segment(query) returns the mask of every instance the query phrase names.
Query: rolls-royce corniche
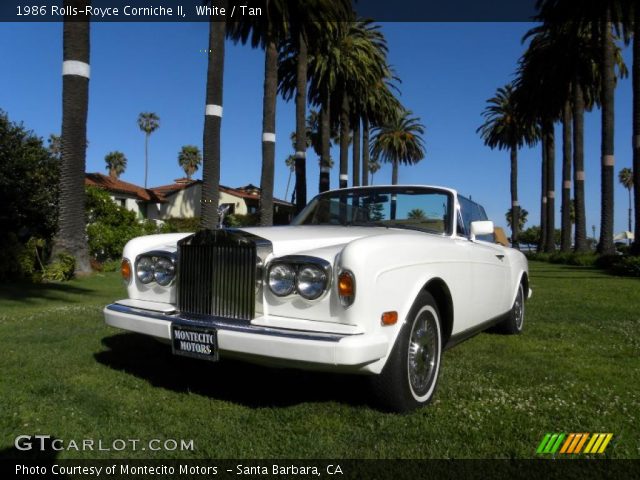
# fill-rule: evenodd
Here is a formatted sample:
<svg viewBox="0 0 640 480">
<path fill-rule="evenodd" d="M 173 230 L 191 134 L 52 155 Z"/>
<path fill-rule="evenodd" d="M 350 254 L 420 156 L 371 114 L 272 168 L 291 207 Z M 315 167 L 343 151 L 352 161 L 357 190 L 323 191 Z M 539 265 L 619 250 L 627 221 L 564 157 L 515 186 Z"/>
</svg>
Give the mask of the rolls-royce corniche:
<svg viewBox="0 0 640 480">
<path fill-rule="evenodd" d="M 523 329 L 525 302 L 530 295 L 527 259 L 518 250 L 494 243 L 494 226 L 478 204 L 448 188 L 423 186 L 370 186 L 328 191 L 317 196 L 286 226 L 202 230 L 195 233 L 152 235 L 132 239 L 124 248 L 121 271 L 129 296 L 105 307 L 104 314 L 107 325 L 155 337 L 170 344 L 174 354 L 212 361 L 231 357 L 271 365 L 370 375 L 381 406 L 402 413 L 427 403 L 434 397 L 444 350 L 490 327 L 508 334 L 519 334 Z"/>
</svg>

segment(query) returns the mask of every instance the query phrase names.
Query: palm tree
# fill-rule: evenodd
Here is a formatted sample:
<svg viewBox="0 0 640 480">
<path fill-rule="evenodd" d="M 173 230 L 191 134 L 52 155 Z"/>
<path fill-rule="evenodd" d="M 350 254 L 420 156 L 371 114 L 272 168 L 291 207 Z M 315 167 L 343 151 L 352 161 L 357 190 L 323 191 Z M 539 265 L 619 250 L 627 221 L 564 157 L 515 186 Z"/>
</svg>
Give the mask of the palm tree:
<svg viewBox="0 0 640 480">
<path fill-rule="evenodd" d="M 624 188 L 628 190 L 629 199 L 628 218 L 628 231 L 633 233 L 632 226 L 632 202 L 631 191 L 634 186 L 634 178 L 633 171 L 629 168 L 624 168 L 619 171 L 618 179 L 620 183 Z"/>
<path fill-rule="evenodd" d="M 122 152 L 118 151 L 112 151 L 105 156 L 106 169 L 108 170 L 110 177 L 114 178 L 118 178 L 125 171 L 127 164 L 127 158 Z"/>
<path fill-rule="evenodd" d="M 138 119 L 138 125 L 141 130 L 145 133 L 145 168 L 144 187 L 147 188 L 148 170 L 148 143 L 150 135 L 159 127 L 159 122 L 160 120 L 156 113 L 150 112 L 144 112 L 139 114 Z"/>
<path fill-rule="evenodd" d="M 426 215 L 424 211 L 424 210 L 417 208 L 408 212 L 407 217 L 409 219 L 418 220 L 422 220 L 426 219 Z"/>
<path fill-rule="evenodd" d="M 566 24 L 571 33 L 576 36 L 586 28 L 591 28 L 600 51 L 598 64 L 599 68 L 599 98 L 601 106 L 601 218 L 600 239 L 597 250 L 601 254 L 612 254 L 616 252 L 613 240 L 614 181 L 614 93 L 616 82 L 615 70 L 617 50 L 613 28 L 617 29 L 621 18 L 621 7 L 626 3 L 619 0 L 584 0 L 576 9 L 576 3 L 568 0 L 541 0 L 537 3 L 541 11 L 540 16 L 546 21 L 557 25 Z"/>
<path fill-rule="evenodd" d="M 200 151 L 198 147 L 193 145 L 186 145 L 188 146 L 183 146 L 178 156 L 178 164 L 182 167 L 189 180 L 192 176 L 197 170 L 202 162 L 202 157 Z"/>
<path fill-rule="evenodd" d="M 518 207 L 518 220 L 519 224 L 517 230 L 518 232 L 522 232 L 527 221 L 528 217 L 528 210 Z M 513 207 L 507 211 L 505 215 L 507 224 L 513 231 L 513 220 L 514 216 L 513 215 L 514 211 Z"/>
<path fill-rule="evenodd" d="M 222 21 L 217 21 L 212 17 L 209 22 L 209 43 L 204 124 L 203 131 L 203 179 L 200 202 L 201 210 L 200 229 L 215 229 L 218 224 L 219 186 L 221 160 L 220 156 L 221 142 L 221 127 L 223 108 L 223 83 L 226 23 Z M 227 7 L 227 0 L 221 0 L 219 7 Z"/>
<path fill-rule="evenodd" d="M 295 193 L 296 209 L 299 213 L 306 204 L 307 193 L 306 188 L 306 151 L 303 134 L 306 128 L 306 112 L 309 52 L 315 51 L 317 39 L 321 37 L 326 26 L 333 21 L 343 21 L 351 15 L 351 2 L 347 0 L 310 0 L 306 2 L 293 2 L 288 5 L 290 17 L 290 34 L 285 45 L 280 54 L 279 89 L 287 101 L 295 94 L 296 122 L 297 143 L 294 147 L 296 182 Z"/>
<path fill-rule="evenodd" d="M 62 127 L 62 149 L 59 186 L 60 187 L 58 229 L 54 242 L 51 261 L 56 261 L 62 253 L 75 257 L 75 271 L 80 274 L 90 273 L 91 269 L 89 261 L 88 247 L 85 232 L 85 199 L 84 182 L 86 158 L 86 130 L 88 107 L 88 92 L 90 72 L 89 60 L 90 52 L 90 22 L 86 19 L 72 18 L 65 16 L 63 28 L 63 79 L 62 108 L 63 112 Z M 64 6 L 84 11 L 89 2 L 85 0 L 65 0 Z"/>
<path fill-rule="evenodd" d="M 491 148 L 507 149 L 510 151 L 511 169 L 510 189 L 511 193 L 511 204 L 515 220 L 512 225 L 512 243 L 517 249 L 518 245 L 518 233 L 520 224 L 517 182 L 518 172 L 517 154 L 519 149 L 526 144 L 531 146 L 539 139 L 539 129 L 536 122 L 529 121 L 519 110 L 514 98 L 513 85 L 509 84 L 498 89 L 496 95 L 487 101 L 488 105 L 483 114 L 486 122 L 477 129 L 483 139 L 485 144 Z"/>
<path fill-rule="evenodd" d="M 289 155 L 285 160 L 285 164 L 289 172 L 286 189 L 285 192 L 285 197 L 284 195 L 285 201 L 288 197 L 288 193 L 292 174 L 295 172 L 296 166 L 296 156 L 294 155 Z M 295 189 L 294 191 L 294 197 L 296 194 Z"/>
<path fill-rule="evenodd" d="M 414 165 L 425 157 L 425 149 L 422 138 L 425 128 L 420 122 L 418 117 L 412 117 L 412 111 L 404 110 L 399 112 L 384 125 L 376 127 L 373 131 L 373 142 L 371 148 L 371 155 L 374 161 L 381 161 L 392 164 L 392 184 L 396 185 L 398 181 L 398 168 L 399 164 Z"/>
</svg>

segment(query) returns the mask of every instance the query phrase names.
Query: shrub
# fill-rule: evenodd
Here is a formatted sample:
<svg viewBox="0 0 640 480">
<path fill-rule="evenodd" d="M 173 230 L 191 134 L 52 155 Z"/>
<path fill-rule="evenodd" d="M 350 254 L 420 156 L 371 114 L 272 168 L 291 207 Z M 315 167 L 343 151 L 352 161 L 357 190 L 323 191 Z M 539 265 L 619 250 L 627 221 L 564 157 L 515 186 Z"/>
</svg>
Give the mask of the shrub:
<svg viewBox="0 0 640 480">
<path fill-rule="evenodd" d="M 595 254 L 589 253 L 563 252 L 557 252 L 550 255 L 549 260 L 550 263 L 578 266 L 595 266 L 598 258 Z"/>
<path fill-rule="evenodd" d="M 191 233 L 197 231 L 199 228 L 200 221 L 200 217 L 193 217 L 189 218 L 168 218 L 160 228 L 161 233 L 169 233 L 186 232 Z"/>
<path fill-rule="evenodd" d="M 106 191 L 96 188 L 90 187 L 86 189 L 87 194 L 86 207 L 88 224 L 87 229 L 88 241 L 90 254 L 101 263 L 106 261 L 119 259 L 126 243 L 133 238 L 140 236 L 157 233 L 158 229 L 154 222 L 149 220 L 142 222 L 138 220 L 135 213 L 114 203 Z"/>
<path fill-rule="evenodd" d="M 247 215 L 236 214 L 228 215 L 225 219 L 224 224 L 228 227 L 236 227 L 259 226 L 259 216 L 258 212 L 253 214 L 245 214 Z"/>
<path fill-rule="evenodd" d="M 60 253 L 55 261 L 46 266 L 42 275 L 42 279 L 48 281 L 63 281 L 70 280 L 73 276 L 75 269 L 75 259 L 72 255 L 65 253 Z"/>
<path fill-rule="evenodd" d="M 621 256 L 610 268 L 611 273 L 616 275 L 625 276 L 640 277 L 640 257 L 636 256 Z"/>
<path fill-rule="evenodd" d="M 548 262 L 550 258 L 551 255 L 547 253 L 539 252 L 530 252 L 532 253 L 527 253 L 525 254 L 528 259 L 528 260 L 535 261 L 543 261 Z"/>
</svg>

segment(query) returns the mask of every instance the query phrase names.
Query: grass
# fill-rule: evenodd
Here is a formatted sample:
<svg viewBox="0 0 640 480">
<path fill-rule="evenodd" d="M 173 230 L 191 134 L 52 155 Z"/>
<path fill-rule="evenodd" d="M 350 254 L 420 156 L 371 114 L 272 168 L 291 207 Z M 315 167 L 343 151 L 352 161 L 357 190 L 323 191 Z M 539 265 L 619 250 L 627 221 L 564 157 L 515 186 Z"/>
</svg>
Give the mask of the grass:
<svg viewBox="0 0 640 480">
<path fill-rule="evenodd" d="M 64 284 L 0 285 L 0 458 L 14 456 L 13 444 L 15 436 L 46 434 L 65 441 L 92 439 L 110 447 L 115 439 L 140 439 L 138 451 L 61 451 L 58 458 L 532 458 L 545 432 L 611 432 L 615 435 L 605 454 L 606 458 L 640 458 L 640 280 L 607 276 L 593 269 L 531 262 L 533 297 L 527 304 L 526 332 L 517 338 L 484 333 L 445 353 L 439 388 L 433 404 L 408 415 L 384 414 L 371 406 L 363 378 L 265 368 L 226 360 L 213 364 L 172 356 L 168 348 L 146 337 L 121 332 L 103 325 L 101 310 L 105 304 L 124 295 L 117 274 L 99 274 Z M 153 451 L 140 449 L 151 439 L 193 440 L 194 451 Z"/>
</svg>

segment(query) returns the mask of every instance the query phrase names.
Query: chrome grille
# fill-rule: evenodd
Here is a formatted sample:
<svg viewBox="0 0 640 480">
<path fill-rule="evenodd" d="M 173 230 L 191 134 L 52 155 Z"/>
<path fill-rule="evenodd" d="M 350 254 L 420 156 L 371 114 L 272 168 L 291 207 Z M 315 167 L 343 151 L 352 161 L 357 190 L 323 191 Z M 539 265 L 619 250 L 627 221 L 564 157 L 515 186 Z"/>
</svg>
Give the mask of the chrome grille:
<svg viewBox="0 0 640 480">
<path fill-rule="evenodd" d="M 182 313 L 206 316 L 214 316 L 244 320 L 249 320 L 255 317 L 255 304 L 257 257 L 255 242 L 233 233 L 223 230 L 206 230 L 179 241 L 177 307 Z"/>
</svg>

